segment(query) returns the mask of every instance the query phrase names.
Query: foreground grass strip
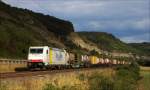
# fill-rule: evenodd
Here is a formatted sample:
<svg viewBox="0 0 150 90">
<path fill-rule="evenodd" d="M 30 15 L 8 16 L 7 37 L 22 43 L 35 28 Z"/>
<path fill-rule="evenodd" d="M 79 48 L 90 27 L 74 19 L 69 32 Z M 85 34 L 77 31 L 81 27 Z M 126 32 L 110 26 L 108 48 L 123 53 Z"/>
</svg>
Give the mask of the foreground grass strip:
<svg viewBox="0 0 150 90">
<path fill-rule="evenodd" d="M 132 64 L 130 65 L 120 66 L 116 69 L 104 68 L 106 69 L 96 69 L 84 71 L 77 71 L 64 73 L 60 73 L 47 75 L 34 76 L 30 77 L 26 77 L 22 78 L 23 77 L 11 79 L 3 79 L 1 82 L 1 87 L 5 90 L 136 90 L 137 81 L 139 76 L 139 69 L 137 65 L 136 64 Z"/>
<path fill-rule="evenodd" d="M 140 72 L 141 80 L 139 80 L 138 84 L 139 82 L 139 89 L 137 90 L 149 90 L 150 88 L 150 67 L 148 67 L 140 66 Z"/>
</svg>

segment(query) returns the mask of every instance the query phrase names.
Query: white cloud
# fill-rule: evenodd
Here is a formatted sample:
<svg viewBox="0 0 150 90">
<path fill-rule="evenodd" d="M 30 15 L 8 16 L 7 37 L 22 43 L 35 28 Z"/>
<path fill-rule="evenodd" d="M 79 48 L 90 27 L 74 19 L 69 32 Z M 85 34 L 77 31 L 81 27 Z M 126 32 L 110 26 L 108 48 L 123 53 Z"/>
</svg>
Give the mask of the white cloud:
<svg viewBox="0 0 150 90">
<path fill-rule="evenodd" d="M 143 30 L 144 29 L 149 29 L 150 31 L 150 18 L 145 19 L 147 18 L 140 20 L 139 20 L 136 22 L 132 24 L 136 27 L 135 28 Z"/>
<path fill-rule="evenodd" d="M 150 30 L 150 18 L 143 18 L 139 20 L 134 19 L 136 20 L 131 20 L 133 19 L 129 20 L 128 19 L 126 20 L 97 20 L 88 22 L 87 26 L 88 24 L 90 27 L 91 28 L 97 30 L 102 30 L 100 29 L 104 30 L 112 28 L 113 29 L 120 30 L 121 31 L 126 29 L 124 28 L 128 28 L 133 29 L 138 31 L 139 30 Z"/>
<path fill-rule="evenodd" d="M 149 10 L 148 9 L 148 5 L 149 7 L 148 0 L 137 0 L 139 1 L 132 0 L 128 0 L 124 1 L 120 0 L 109 0 L 105 1 L 101 0 L 65 0 L 3 0 L 6 2 L 11 4 L 11 5 L 20 7 L 25 8 L 31 9 L 35 11 L 41 11 L 47 14 L 55 13 L 57 17 L 58 16 L 60 16 L 56 14 L 60 13 L 59 14 L 67 16 L 68 15 L 72 15 L 72 17 L 76 17 L 80 18 L 81 16 L 84 17 L 91 16 L 108 17 L 116 17 L 116 18 L 121 16 L 123 17 L 134 16 L 147 15 L 147 13 L 143 11 Z M 45 12 L 46 11 L 48 12 Z"/>
<path fill-rule="evenodd" d="M 106 27 L 104 23 L 99 21 L 90 21 L 90 23 L 89 21 L 87 25 L 90 26 L 91 29 L 96 30 L 105 29 Z"/>
<path fill-rule="evenodd" d="M 139 35 L 136 35 L 124 37 L 121 38 L 122 41 L 129 43 L 135 42 L 139 43 L 144 42 L 150 42 L 150 32 L 148 33 L 143 34 Z"/>
</svg>

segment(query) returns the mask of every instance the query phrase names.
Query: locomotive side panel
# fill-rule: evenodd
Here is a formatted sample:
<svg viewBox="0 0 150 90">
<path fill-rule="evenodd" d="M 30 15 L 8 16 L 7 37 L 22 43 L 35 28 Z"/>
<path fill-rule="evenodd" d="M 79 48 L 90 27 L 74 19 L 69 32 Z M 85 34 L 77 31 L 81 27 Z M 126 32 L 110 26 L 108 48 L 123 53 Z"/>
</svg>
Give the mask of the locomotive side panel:
<svg viewBox="0 0 150 90">
<path fill-rule="evenodd" d="M 67 61 L 66 57 L 67 58 L 66 52 L 63 50 L 55 48 L 50 48 L 50 60 L 49 64 L 52 65 L 60 65 L 58 64 L 64 65 L 68 64 Z"/>
</svg>

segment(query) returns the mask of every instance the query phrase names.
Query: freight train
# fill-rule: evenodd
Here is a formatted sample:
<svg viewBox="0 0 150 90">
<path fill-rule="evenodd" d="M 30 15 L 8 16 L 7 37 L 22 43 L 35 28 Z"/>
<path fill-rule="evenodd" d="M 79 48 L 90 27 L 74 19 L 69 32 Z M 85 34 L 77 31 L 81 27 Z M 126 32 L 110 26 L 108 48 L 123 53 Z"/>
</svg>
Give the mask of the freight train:
<svg viewBox="0 0 150 90">
<path fill-rule="evenodd" d="M 91 55 L 83 55 L 76 53 L 69 52 L 63 49 L 49 47 L 47 46 L 33 46 L 29 48 L 28 59 L 27 65 L 29 69 L 39 68 L 42 69 L 55 69 L 70 68 L 74 68 L 89 67 L 93 66 L 108 65 L 114 65 L 123 64 L 127 64 L 130 63 L 124 60 L 119 60 L 115 59 L 111 60 L 107 58 L 102 58 L 97 56 Z"/>
</svg>

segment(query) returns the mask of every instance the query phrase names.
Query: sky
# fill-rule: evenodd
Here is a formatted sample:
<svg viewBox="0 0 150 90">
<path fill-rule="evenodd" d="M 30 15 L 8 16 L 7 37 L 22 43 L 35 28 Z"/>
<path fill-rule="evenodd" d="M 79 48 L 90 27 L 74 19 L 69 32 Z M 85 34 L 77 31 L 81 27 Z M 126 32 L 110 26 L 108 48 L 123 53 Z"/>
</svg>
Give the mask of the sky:
<svg viewBox="0 0 150 90">
<path fill-rule="evenodd" d="M 150 0 L 1 0 L 6 3 L 16 7 L 29 9 L 33 11 L 42 13 L 47 15 L 54 16 L 58 18 L 68 20 L 72 22 L 74 26 L 75 31 L 87 31 L 106 32 L 111 33 L 117 37 L 121 40 L 128 43 L 133 43 L 146 42 L 150 42 Z"/>
</svg>

